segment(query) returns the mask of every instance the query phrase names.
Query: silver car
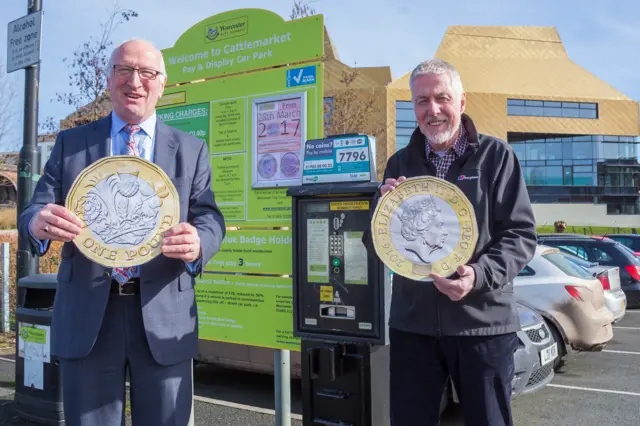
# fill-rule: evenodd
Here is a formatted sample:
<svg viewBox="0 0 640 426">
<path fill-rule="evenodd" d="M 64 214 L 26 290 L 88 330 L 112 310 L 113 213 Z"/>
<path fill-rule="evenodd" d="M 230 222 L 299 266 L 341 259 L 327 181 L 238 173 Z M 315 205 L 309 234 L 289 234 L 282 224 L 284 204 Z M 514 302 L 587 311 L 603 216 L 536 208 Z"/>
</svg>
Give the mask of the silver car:
<svg viewBox="0 0 640 426">
<path fill-rule="evenodd" d="M 521 331 L 518 332 L 519 342 L 519 347 L 514 356 L 515 360 L 515 375 L 512 386 L 512 394 L 514 398 L 520 395 L 535 391 L 552 381 L 554 374 L 554 363 L 558 356 L 558 345 L 541 315 L 531 308 L 518 302 L 518 308 L 521 326 Z"/>
<path fill-rule="evenodd" d="M 596 262 L 591 262 L 568 253 L 563 253 L 565 257 L 593 274 L 602 284 L 604 292 L 605 304 L 609 310 L 614 314 L 614 323 L 618 322 L 625 316 L 626 310 L 626 295 L 621 287 L 620 275 L 620 271 L 619 267 L 601 265 Z"/>
</svg>

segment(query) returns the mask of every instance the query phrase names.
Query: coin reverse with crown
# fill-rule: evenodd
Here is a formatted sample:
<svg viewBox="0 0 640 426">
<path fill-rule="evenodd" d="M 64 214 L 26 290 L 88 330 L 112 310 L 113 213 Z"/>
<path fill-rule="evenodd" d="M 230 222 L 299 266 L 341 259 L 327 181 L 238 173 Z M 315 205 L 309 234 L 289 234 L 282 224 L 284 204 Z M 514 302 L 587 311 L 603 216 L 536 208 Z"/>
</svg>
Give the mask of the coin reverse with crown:
<svg viewBox="0 0 640 426">
<path fill-rule="evenodd" d="M 371 228 L 375 250 L 381 261 L 395 273 L 417 281 L 432 281 L 428 274 L 435 273 L 445 277 L 451 276 L 459 266 L 467 263 L 473 255 L 478 240 L 478 228 L 474 210 L 469 200 L 457 186 L 437 177 L 425 176 L 409 178 L 380 198 L 372 219 Z"/>
<path fill-rule="evenodd" d="M 66 208 L 78 216 L 84 223 L 80 233 L 74 240 L 74 244 L 87 258 L 106 267 L 126 267 L 144 264 L 162 253 L 161 242 L 165 231 L 179 223 L 180 215 L 179 196 L 172 182 L 163 170 L 153 163 L 139 157 L 122 155 L 106 157 L 85 168 L 76 178 L 67 196 L 65 203 Z"/>
</svg>

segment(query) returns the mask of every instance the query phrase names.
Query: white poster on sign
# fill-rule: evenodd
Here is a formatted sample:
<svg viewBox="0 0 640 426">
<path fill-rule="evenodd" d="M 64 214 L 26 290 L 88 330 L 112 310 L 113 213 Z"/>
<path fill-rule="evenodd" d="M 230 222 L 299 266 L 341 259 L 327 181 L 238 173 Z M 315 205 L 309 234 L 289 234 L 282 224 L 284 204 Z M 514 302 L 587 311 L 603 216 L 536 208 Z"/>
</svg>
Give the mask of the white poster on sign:
<svg viewBox="0 0 640 426">
<path fill-rule="evenodd" d="M 300 184 L 302 175 L 303 146 L 306 139 L 306 93 L 302 92 L 254 99 L 252 103 L 252 120 L 251 124 L 252 142 L 252 188 L 259 188 L 280 187 Z"/>
</svg>

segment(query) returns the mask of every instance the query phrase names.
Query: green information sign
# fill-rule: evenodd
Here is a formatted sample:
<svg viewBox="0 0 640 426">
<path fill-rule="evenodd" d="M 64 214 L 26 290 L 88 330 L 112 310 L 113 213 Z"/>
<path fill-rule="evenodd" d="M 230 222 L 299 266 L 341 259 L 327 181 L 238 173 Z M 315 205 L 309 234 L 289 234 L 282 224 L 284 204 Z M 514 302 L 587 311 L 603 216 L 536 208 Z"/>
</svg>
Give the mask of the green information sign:
<svg viewBox="0 0 640 426">
<path fill-rule="evenodd" d="M 224 272 L 236 272 L 279 275 L 289 275 L 292 271 L 292 243 L 291 230 L 239 230 L 237 231 L 228 231 L 222 244 L 220 251 L 206 266 L 205 271 Z"/>
<path fill-rule="evenodd" d="M 245 133 L 246 99 L 242 98 L 212 102 L 212 121 L 216 124 L 213 128 L 211 150 L 213 154 L 240 152 L 244 152 L 246 149 Z"/>
<path fill-rule="evenodd" d="M 203 103 L 201 104 L 184 106 L 164 109 L 158 112 L 157 117 L 169 125 L 192 135 L 209 143 L 209 103 Z"/>
<path fill-rule="evenodd" d="M 292 280 L 288 278 L 233 275 L 209 274 L 198 282 L 196 289 L 198 302 L 199 336 L 204 339 L 299 351 L 300 341 L 292 335 Z"/>
<path fill-rule="evenodd" d="M 324 26 L 322 14 L 287 22 L 280 16 L 270 11 L 259 9 L 240 9 L 226 12 L 205 19 L 191 27 L 176 42 L 174 47 L 163 50 L 168 76 L 168 85 L 257 69 L 267 68 L 290 63 L 318 60 L 324 55 Z"/>
<path fill-rule="evenodd" d="M 292 279 L 283 277 L 292 274 L 291 200 L 286 194 L 287 187 L 301 184 L 302 162 L 305 140 L 323 137 L 323 82 L 324 24 L 322 15 L 287 21 L 271 11 L 259 9 L 240 9 L 226 12 L 204 19 L 187 30 L 170 48 L 162 50 L 169 78 L 157 110 L 158 118 L 172 126 L 201 138 L 208 143 L 215 201 L 223 214 L 228 230 L 220 250 L 205 267 L 205 274 L 198 278 L 196 287 L 200 338 L 263 347 L 299 350 L 299 341 L 292 336 Z"/>
<path fill-rule="evenodd" d="M 246 173 L 245 168 L 245 155 L 241 154 L 227 154 L 225 155 L 212 156 L 212 164 L 213 182 L 215 182 L 217 189 L 215 196 L 218 203 L 223 205 L 230 204 L 245 204 Z"/>
<path fill-rule="evenodd" d="M 166 96 L 170 96 L 175 92 L 184 92 L 187 105 L 178 107 L 168 106 L 157 109 L 159 117 L 170 114 L 176 115 L 188 107 L 202 109 L 203 104 L 208 105 L 211 134 L 209 143 L 213 176 L 213 191 L 228 226 L 259 227 L 291 226 L 291 200 L 286 195 L 286 187 L 252 187 L 254 183 L 278 185 L 280 181 L 288 181 L 287 173 L 299 176 L 301 170 L 303 139 L 319 138 L 322 134 L 323 99 L 322 94 L 322 64 L 316 63 L 309 66 L 315 70 L 316 84 L 292 87 L 287 88 L 287 76 L 293 67 L 285 67 L 212 80 L 165 89 Z M 281 125 L 273 138 L 259 138 L 261 129 L 258 111 L 254 110 L 254 104 L 265 105 L 261 100 L 281 97 L 305 99 L 303 123 L 305 128 L 297 131 L 306 137 L 287 138 L 286 132 L 292 135 L 296 132 L 296 121 L 284 110 L 280 111 L 279 117 L 287 117 L 275 121 Z M 278 116 L 277 111 L 271 115 Z"/>
</svg>

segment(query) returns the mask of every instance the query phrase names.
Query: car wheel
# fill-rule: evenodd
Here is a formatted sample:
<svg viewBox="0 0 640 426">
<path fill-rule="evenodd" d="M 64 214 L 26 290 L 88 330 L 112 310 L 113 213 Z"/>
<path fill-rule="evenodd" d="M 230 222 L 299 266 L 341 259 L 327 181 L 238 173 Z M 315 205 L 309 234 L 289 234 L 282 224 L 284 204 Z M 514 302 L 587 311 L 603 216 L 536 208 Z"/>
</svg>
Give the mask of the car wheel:
<svg viewBox="0 0 640 426">
<path fill-rule="evenodd" d="M 564 357 L 568 354 L 567 353 L 564 341 L 560 333 L 554 324 L 550 321 L 545 318 L 545 322 L 551 333 L 555 341 L 558 345 L 558 356 L 554 362 L 554 371 L 558 371 L 565 363 Z"/>
</svg>

